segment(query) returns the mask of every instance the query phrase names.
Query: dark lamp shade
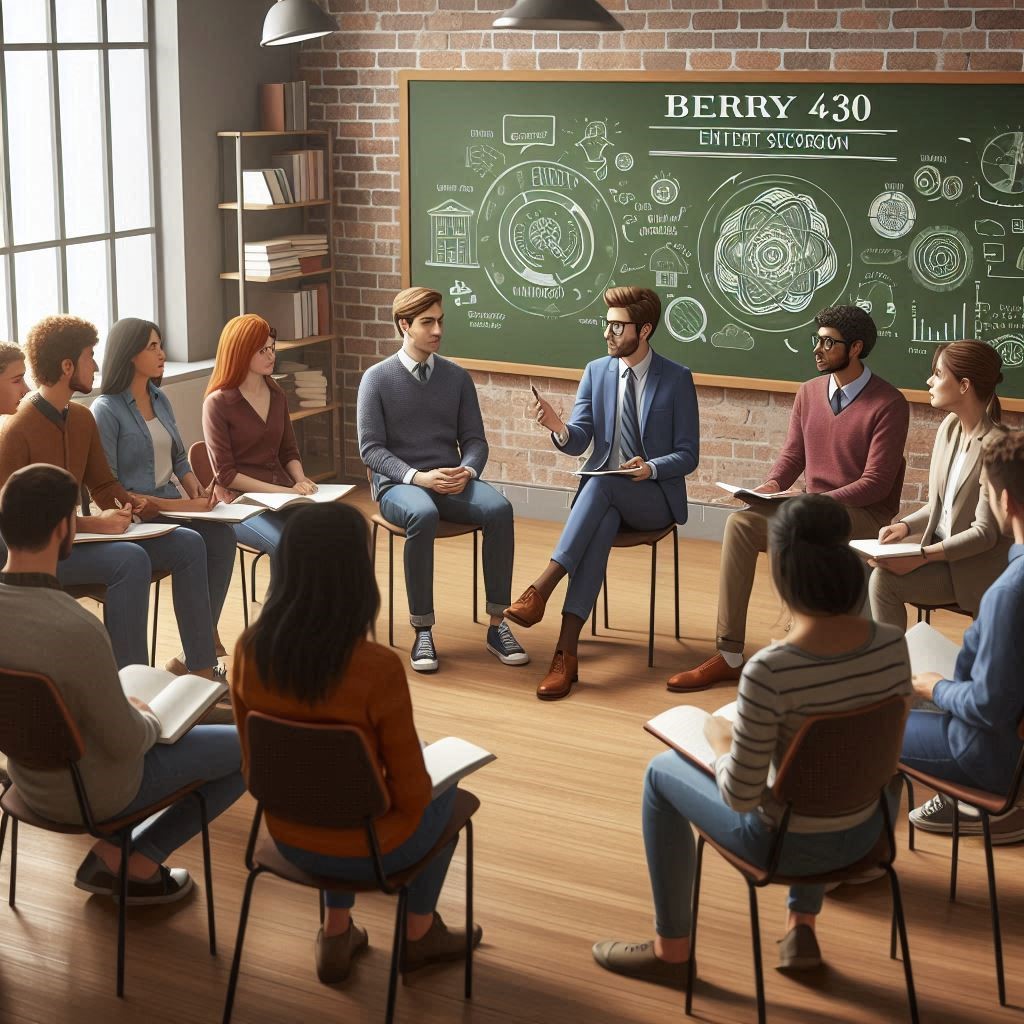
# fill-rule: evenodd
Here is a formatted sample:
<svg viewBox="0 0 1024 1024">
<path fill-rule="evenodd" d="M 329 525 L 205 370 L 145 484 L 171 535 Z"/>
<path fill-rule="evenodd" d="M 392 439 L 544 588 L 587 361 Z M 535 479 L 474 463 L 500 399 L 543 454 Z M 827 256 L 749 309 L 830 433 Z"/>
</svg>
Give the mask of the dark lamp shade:
<svg viewBox="0 0 1024 1024">
<path fill-rule="evenodd" d="M 519 0 L 513 7 L 495 20 L 492 27 L 498 29 L 537 30 L 545 31 L 623 31 L 623 26 L 596 0 Z"/>
<path fill-rule="evenodd" d="M 264 22 L 261 46 L 284 45 L 322 36 L 338 31 L 338 25 L 334 18 L 323 11 L 314 0 L 278 0 L 268 12 Z"/>
</svg>

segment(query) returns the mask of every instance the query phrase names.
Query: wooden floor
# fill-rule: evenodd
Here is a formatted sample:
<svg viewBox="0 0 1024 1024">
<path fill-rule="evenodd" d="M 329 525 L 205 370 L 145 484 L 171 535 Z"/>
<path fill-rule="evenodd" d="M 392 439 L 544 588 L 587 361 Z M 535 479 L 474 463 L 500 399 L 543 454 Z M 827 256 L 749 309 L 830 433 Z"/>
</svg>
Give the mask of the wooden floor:
<svg viewBox="0 0 1024 1024">
<path fill-rule="evenodd" d="M 640 831 L 640 797 L 644 766 L 663 747 L 641 729 L 644 720 L 678 700 L 664 690 L 666 675 L 706 657 L 713 647 L 719 549 L 715 543 L 685 541 L 681 546 L 683 640 L 672 638 L 671 558 L 665 545 L 659 563 L 656 668 L 646 668 L 647 550 L 614 552 L 610 568 L 612 632 L 581 645 L 581 683 L 568 701 L 540 703 L 533 694 L 556 639 L 558 614 L 520 636 L 535 660 L 528 667 L 506 668 L 485 652 L 483 627 L 471 623 L 471 541 L 465 538 L 439 542 L 437 571 L 439 674 L 411 679 L 418 729 L 427 740 L 455 733 L 496 751 L 499 760 L 470 781 L 483 805 L 476 819 L 476 900 L 485 939 L 476 962 L 474 999 L 464 1004 L 459 966 L 425 975 L 399 988 L 398 1021 L 476 1024 L 617 1024 L 675 1020 L 682 1016 L 681 995 L 605 973 L 591 961 L 590 944 L 603 937 L 648 938 L 654 929 Z M 115 912 L 109 899 L 84 896 L 70 881 L 89 841 L 22 829 L 17 910 L 0 903 L 0 1022 L 215 1022 L 221 1015 L 244 878 L 242 855 L 253 805 L 246 796 L 212 826 L 220 953 L 211 959 L 206 946 L 204 903 L 198 892 L 182 907 L 130 911 L 126 998 L 114 998 Z M 1024 851 L 1015 847 L 996 849 L 1011 1009 L 998 1009 L 982 852 L 977 838 L 962 842 L 959 901 L 946 900 L 950 844 L 946 837 L 919 836 L 917 853 L 907 854 L 901 826 L 900 869 L 922 1020 L 938 1022 L 1020 1021 L 1024 994 Z M 264 877 L 257 883 L 234 1019 L 241 1022 L 372 1021 L 383 1019 L 393 900 L 361 896 L 355 915 L 370 933 L 371 949 L 346 989 L 331 989 L 316 982 L 312 952 L 318 917 L 313 895 Z M 889 900 L 885 881 L 843 890 L 827 898 L 818 931 L 827 967 L 798 981 L 774 972 L 775 942 L 783 934 L 784 890 L 774 887 L 760 894 L 770 1021 L 899 1021 L 907 1019 L 902 969 L 887 957 Z M 755 1015 L 746 890 L 738 875 L 710 853 L 705 866 L 695 1013 L 704 1022 L 749 1022 Z M 554 523 L 517 522 L 516 593 L 546 562 L 559 530 Z M 782 630 L 779 608 L 761 571 L 751 606 L 749 641 L 760 646 Z M 457 852 L 439 909 L 457 923 L 463 911 L 464 860 Z M 226 643 L 242 628 L 237 575 L 221 625 Z M 159 660 L 178 651 L 169 600 L 161 613 Z M 710 710 L 734 698 L 733 686 L 694 695 L 693 701 Z M 404 658 L 411 640 L 399 578 L 397 641 Z M 202 878 L 200 844 L 192 842 L 173 859 Z M 965 620 L 939 617 L 935 622 L 957 639 Z M 386 587 L 386 550 L 381 539 L 380 582 Z M 0 893 L 7 884 L 7 857 L 0 869 Z"/>
</svg>

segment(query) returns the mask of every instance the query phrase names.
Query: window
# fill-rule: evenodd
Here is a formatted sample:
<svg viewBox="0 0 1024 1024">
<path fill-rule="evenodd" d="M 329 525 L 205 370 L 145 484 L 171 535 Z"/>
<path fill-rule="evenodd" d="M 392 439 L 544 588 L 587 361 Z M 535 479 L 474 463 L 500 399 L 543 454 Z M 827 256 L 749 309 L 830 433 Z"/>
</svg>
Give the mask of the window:
<svg viewBox="0 0 1024 1024">
<path fill-rule="evenodd" d="M 156 248 L 158 225 L 154 187 L 151 121 L 152 51 L 148 0 L 0 0 L 0 153 L 3 174 L 0 213 L 0 339 L 24 338 L 29 328 L 42 317 L 60 311 L 84 317 L 97 325 L 101 344 L 114 320 L 128 315 L 157 321 Z"/>
</svg>

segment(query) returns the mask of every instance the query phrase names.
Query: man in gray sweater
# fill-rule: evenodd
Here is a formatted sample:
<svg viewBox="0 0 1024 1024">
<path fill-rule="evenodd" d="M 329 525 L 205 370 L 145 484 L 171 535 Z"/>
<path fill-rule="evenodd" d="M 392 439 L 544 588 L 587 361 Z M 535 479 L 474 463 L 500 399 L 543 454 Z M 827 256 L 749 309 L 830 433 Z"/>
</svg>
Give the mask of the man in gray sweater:
<svg viewBox="0 0 1024 1024">
<path fill-rule="evenodd" d="M 439 520 L 483 526 L 483 565 L 489 621 L 486 648 L 505 664 L 524 665 L 530 660 L 503 619 L 503 610 L 510 602 L 514 546 L 513 512 L 509 501 L 479 478 L 487 461 L 488 450 L 476 390 L 467 371 L 438 355 L 443 331 L 442 295 L 431 289 L 414 287 L 399 292 L 393 303 L 393 318 L 403 345 L 397 353 L 367 370 L 358 386 L 357 421 L 361 459 L 371 471 L 371 490 L 385 519 L 405 530 L 404 562 L 410 621 L 417 634 L 411 652 L 411 667 L 420 672 L 436 671 L 438 662 L 431 629 L 435 621 L 433 595 L 433 545 Z"/>
<path fill-rule="evenodd" d="M 9 551 L 0 577 L 0 621 L 4 622 L 3 667 L 8 670 L 44 674 L 54 683 L 79 731 L 85 751 L 78 764 L 95 818 L 102 821 L 141 809 L 196 780 L 207 780 L 202 787 L 210 820 L 223 811 L 244 792 L 238 736 L 234 726 L 197 726 L 174 744 L 155 746 L 161 723 L 143 701 L 124 695 L 108 637 L 102 623 L 61 590 L 56 578 L 57 562 L 69 555 L 74 540 L 79 489 L 75 479 L 63 468 L 35 463 L 12 473 L 0 494 L 0 529 Z M 128 898 L 131 904 L 170 903 L 186 895 L 194 883 L 186 870 L 163 867 L 164 858 L 201 830 L 196 801 L 186 799 L 135 831 L 129 867 Z M 11 760 L 7 769 L 23 798 L 37 813 L 57 822 L 81 823 L 81 815 L 69 773 L 38 770 Z M 79 868 L 74 884 L 87 892 L 113 896 L 118 886 L 120 846 L 99 840 Z"/>
</svg>

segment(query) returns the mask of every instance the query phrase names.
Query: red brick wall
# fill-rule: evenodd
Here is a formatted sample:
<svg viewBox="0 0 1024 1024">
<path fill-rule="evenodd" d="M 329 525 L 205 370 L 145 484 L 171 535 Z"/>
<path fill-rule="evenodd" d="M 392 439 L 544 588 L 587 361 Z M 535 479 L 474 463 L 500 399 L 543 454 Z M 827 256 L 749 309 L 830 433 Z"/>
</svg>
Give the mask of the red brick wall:
<svg viewBox="0 0 1024 1024">
<path fill-rule="evenodd" d="M 403 69 L 608 70 L 808 70 L 1021 71 L 1024 66 L 1024 0 L 918 0 L 916 8 L 901 9 L 879 0 L 605 0 L 626 30 L 618 34 L 491 31 L 491 23 L 505 6 L 496 0 L 321 0 L 338 19 L 341 31 L 302 48 L 299 72 L 309 81 L 311 122 L 336 132 L 333 190 L 338 269 L 334 314 L 345 352 L 336 373 L 345 400 L 345 468 L 354 478 L 362 475 L 355 438 L 355 393 L 361 371 L 396 349 L 389 305 L 400 282 L 398 72 Z M 691 480 L 690 494 L 697 499 L 713 496 L 715 479 L 758 483 L 784 438 L 792 395 L 701 386 L 702 462 Z M 570 461 L 553 453 L 544 433 L 524 416 L 526 379 L 513 375 L 478 373 L 476 379 L 491 447 L 490 478 L 571 487 Z M 937 416 L 927 406 L 913 405 L 904 500 L 910 505 L 922 499 Z M 575 383 L 555 379 L 537 383 L 570 409 Z"/>
</svg>

